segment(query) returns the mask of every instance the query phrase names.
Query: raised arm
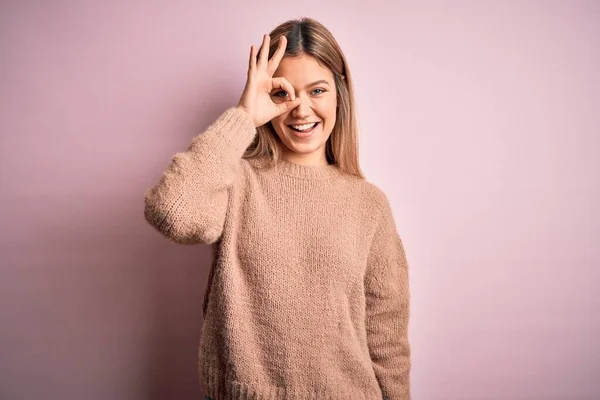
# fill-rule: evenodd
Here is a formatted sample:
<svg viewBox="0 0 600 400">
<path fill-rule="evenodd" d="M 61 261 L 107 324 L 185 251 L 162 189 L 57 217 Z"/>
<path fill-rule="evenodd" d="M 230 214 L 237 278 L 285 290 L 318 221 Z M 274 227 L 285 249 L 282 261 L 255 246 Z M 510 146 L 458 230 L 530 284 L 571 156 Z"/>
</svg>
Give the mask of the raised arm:
<svg viewBox="0 0 600 400">
<path fill-rule="evenodd" d="M 185 152 L 174 154 L 172 161 L 157 184 L 146 192 L 144 214 L 147 221 L 165 236 L 176 242 L 185 244 L 202 243 L 213 244 L 221 237 L 227 210 L 229 193 L 240 173 L 243 155 L 256 134 L 256 127 L 262 126 L 273 118 L 295 107 L 300 103 L 300 99 L 295 97 L 293 86 L 284 77 L 272 78 L 285 52 L 287 38 L 282 36 L 271 59 L 268 59 L 270 40 L 269 35 L 264 35 L 260 52 L 257 57 L 255 46 L 251 46 L 246 84 L 237 106 L 227 110 L 204 132 L 196 137 Z M 275 103 L 272 99 L 270 93 L 274 88 L 282 88 L 290 92 L 290 97 L 284 102 Z"/>
<path fill-rule="evenodd" d="M 161 177 L 157 184 L 146 192 L 144 214 L 147 221 L 166 237 L 176 242 L 184 244 L 203 243 L 215 243 L 221 235 L 228 205 L 228 192 L 239 175 L 242 156 L 256 134 L 256 129 L 250 116 L 247 112 L 238 107 L 234 107 L 227 110 L 202 133 L 195 137 L 186 151 L 174 155 L 171 163 Z"/>
</svg>

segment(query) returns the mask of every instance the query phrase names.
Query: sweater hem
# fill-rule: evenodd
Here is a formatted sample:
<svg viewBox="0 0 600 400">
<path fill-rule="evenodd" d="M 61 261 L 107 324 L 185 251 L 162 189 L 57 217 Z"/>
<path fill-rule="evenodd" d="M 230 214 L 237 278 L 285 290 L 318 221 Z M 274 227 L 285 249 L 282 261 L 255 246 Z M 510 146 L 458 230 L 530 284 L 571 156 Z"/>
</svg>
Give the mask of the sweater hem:
<svg viewBox="0 0 600 400">
<path fill-rule="evenodd" d="M 228 373 L 223 374 L 217 368 L 213 368 L 209 366 L 204 366 L 201 376 L 203 388 L 206 396 L 210 397 L 213 400 L 346 400 L 350 399 L 355 400 L 382 400 L 381 396 L 361 394 L 347 388 L 340 387 L 334 388 L 325 387 L 319 388 L 290 388 L 273 386 L 258 382 L 243 382 L 237 381 Z"/>
</svg>

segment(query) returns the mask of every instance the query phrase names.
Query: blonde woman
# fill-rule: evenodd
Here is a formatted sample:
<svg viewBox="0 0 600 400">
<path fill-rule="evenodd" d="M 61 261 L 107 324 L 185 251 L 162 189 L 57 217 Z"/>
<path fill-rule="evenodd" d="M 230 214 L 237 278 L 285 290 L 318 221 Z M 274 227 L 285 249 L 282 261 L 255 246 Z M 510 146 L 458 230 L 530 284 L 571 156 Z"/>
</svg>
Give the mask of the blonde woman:
<svg viewBox="0 0 600 400">
<path fill-rule="evenodd" d="M 204 320 L 199 352 L 199 376 L 207 400 L 283 399 L 382 399 L 405 400 L 410 398 L 409 292 L 407 260 L 386 195 L 363 177 L 358 164 L 357 130 L 352 80 L 346 59 L 330 31 L 312 18 L 284 22 L 263 38 L 260 50 L 251 45 L 246 86 L 237 105 L 224 111 L 204 132 L 195 137 L 186 151 L 174 155 L 170 166 L 145 197 L 145 219 L 174 242 L 213 244 L 216 251 L 203 304 Z"/>
</svg>

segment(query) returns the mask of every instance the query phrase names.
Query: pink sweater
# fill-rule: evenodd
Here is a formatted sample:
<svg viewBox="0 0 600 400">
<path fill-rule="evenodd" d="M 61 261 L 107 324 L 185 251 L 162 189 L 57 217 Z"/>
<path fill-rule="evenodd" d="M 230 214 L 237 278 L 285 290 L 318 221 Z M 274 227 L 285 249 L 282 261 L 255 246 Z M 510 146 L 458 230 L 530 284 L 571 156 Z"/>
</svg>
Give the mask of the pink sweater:
<svg viewBox="0 0 600 400">
<path fill-rule="evenodd" d="M 344 173 L 335 166 L 304 166 L 283 161 L 270 170 L 262 160 L 242 158 L 257 132 L 248 113 L 238 108 L 230 108 L 193 141 L 186 152 L 177 153 L 159 181 L 145 194 L 145 219 L 168 239 L 185 244 L 215 244 L 216 252 L 204 300 L 204 321 L 199 352 L 199 375 L 205 393 L 215 400 L 284 399 L 377 399 L 410 400 L 409 290 L 408 267 L 402 243 L 397 231 L 389 202 L 382 191 L 367 181 Z"/>
</svg>

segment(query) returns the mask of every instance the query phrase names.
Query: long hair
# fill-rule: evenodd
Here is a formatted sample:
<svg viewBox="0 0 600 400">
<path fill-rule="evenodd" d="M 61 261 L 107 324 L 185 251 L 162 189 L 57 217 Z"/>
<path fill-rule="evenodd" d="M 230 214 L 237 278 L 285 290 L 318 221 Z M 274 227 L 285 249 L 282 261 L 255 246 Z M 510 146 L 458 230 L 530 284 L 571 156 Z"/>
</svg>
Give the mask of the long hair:
<svg viewBox="0 0 600 400">
<path fill-rule="evenodd" d="M 284 35 L 287 39 L 287 44 L 284 56 L 298 56 L 304 53 L 313 57 L 322 65 L 326 67 L 333 73 L 338 103 L 335 125 L 326 143 L 326 156 L 328 164 L 334 164 L 343 172 L 365 179 L 358 162 L 358 126 L 356 118 L 353 81 L 345 57 L 339 45 L 329 30 L 315 19 L 305 17 L 300 19 L 290 20 L 280 24 L 269 33 L 271 38 L 268 58 L 271 59 L 278 46 L 280 36 Z M 258 133 L 254 141 L 246 150 L 243 157 L 248 159 L 257 158 L 267 159 L 270 167 L 274 166 L 282 157 L 281 143 L 270 121 L 264 125 L 257 128 Z"/>
</svg>

